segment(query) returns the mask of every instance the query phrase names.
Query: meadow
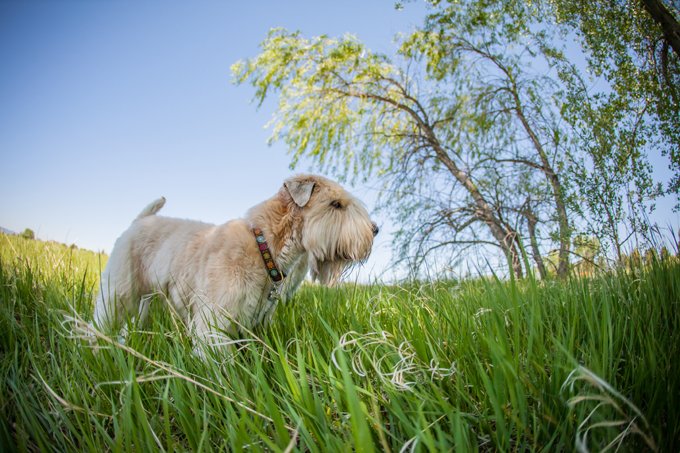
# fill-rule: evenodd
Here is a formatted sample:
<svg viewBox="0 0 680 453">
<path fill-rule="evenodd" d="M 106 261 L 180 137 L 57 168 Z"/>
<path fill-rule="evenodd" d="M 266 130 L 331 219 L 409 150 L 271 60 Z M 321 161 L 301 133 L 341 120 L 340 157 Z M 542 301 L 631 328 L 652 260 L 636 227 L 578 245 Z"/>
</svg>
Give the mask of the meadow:
<svg viewBox="0 0 680 453">
<path fill-rule="evenodd" d="M 590 277 L 573 277 L 565 281 L 502 281 L 491 277 L 459 282 L 414 283 L 394 286 L 347 284 L 331 289 L 306 284 L 289 305 L 279 307 L 271 325 L 235 340 L 234 356 L 195 357 L 189 335 L 156 298 L 149 326 L 130 326 L 125 342 L 98 334 L 95 346 L 84 339 L 105 256 L 56 244 L 0 234 L 0 451 L 309 451 L 313 452 L 356 451 L 680 451 L 680 264 L 673 258 Z"/>
</svg>

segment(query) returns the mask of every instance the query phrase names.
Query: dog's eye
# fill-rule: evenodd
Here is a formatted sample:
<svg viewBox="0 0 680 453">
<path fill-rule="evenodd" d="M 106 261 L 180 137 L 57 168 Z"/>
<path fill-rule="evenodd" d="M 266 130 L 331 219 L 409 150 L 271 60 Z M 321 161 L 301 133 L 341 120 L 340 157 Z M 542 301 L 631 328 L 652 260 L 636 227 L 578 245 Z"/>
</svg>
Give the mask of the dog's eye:
<svg viewBox="0 0 680 453">
<path fill-rule="evenodd" d="M 336 209 L 340 209 L 342 208 L 342 204 L 337 200 L 333 200 L 330 204 L 330 206 Z"/>
</svg>

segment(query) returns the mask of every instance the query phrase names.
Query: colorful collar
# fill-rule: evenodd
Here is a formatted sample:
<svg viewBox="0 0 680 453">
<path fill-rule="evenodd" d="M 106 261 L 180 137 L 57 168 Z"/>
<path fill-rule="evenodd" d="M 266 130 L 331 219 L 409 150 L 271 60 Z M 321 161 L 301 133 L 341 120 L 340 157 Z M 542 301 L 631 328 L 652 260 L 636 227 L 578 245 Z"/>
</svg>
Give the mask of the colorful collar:
<svg viewBox="0 0 680 453">
<path fill-rule="evenodd" d="M 269 276 L 274 283 L 280 283 L 286 275 L 278 269 L 275 263 L 271 252 L 265 239 L 264 234 L 261 229 L 257 228 L 252 228 L 255 238 Z"/>
</svg>

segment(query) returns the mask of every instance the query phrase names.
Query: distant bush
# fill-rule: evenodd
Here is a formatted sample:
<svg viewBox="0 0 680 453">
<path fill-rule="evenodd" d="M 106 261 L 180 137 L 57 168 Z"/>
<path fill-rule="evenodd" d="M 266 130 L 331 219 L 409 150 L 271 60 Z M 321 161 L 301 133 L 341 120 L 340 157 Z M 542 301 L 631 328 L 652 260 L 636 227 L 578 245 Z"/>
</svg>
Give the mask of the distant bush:
<svg viewBox="0 0 680 453">
<path fill-rule="evenodd" d="M 35 239 L 35 234 L 33 230 L 29 228 L 26 228 L 21 234 L 20 236 L 26 239 L 30 239 L 31 240 Z"/>
</svg>

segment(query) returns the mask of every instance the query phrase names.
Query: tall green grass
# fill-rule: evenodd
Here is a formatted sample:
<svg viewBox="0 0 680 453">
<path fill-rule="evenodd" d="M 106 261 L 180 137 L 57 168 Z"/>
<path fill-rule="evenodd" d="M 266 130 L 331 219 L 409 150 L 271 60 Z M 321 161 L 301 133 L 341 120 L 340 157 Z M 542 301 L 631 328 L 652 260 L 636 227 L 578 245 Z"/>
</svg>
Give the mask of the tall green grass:
<svg viewBox="0 0 680 453">
<path fill-rule="evenodd" d="M 680 450 L 680 265 L 669 260 L 629 271 L 559 282 L 503 282 L 492 279 L 404 286 L 345 286 L 335 289 L 304 285 L 291 304 L 279 308 L 271 325 L 240 339 L 233 357 L 211 356 L 204 360 L 192 354 L 191 338 L 156 299 L 149 326 L 131 326 L 125 343 L 101 336 L 94 348 L 80 337 L 90 317 L 101 261 L 96 254 L 0 235 L 0 449 L 26 451 L 493 451 L 649 450 L 676 451 Z"/>
</svg>

